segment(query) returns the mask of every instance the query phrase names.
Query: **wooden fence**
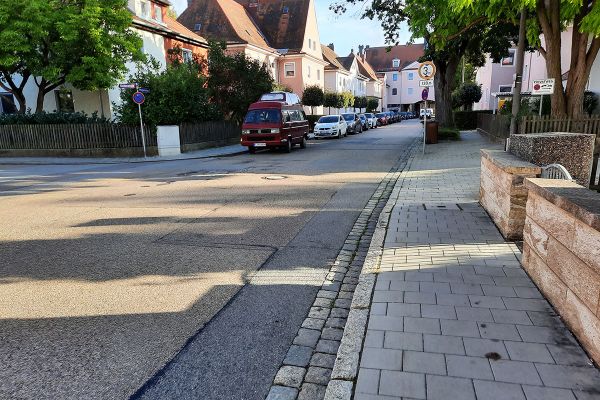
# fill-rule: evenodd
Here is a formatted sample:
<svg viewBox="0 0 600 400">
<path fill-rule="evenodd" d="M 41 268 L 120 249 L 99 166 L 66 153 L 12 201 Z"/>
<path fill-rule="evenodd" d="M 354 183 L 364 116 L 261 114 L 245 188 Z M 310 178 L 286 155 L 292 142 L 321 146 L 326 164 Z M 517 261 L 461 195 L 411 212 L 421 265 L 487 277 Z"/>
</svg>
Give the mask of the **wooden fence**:
<svg viewBox="0 0 600 400">
<path fill-rule="evenodd" d="M 203 148 L 238 143 L 241 136 L 241 127 L 230 121 L 211 121 L 200 123 L 185 123 L 180 125 L 180 138 L 181 148 L 183 152 L 191 151 Z"/>
<path fill-rule="evenodd" d="M 559 132 L 566 132 L 583 133 L 600 135 L 600 116 L 594 116 L 577 119 L 565 118 L 559 118 L 549 115 L 547 116 L 526 116 L 522 118 L 519 124 L 519 132 L 523 134 L 528 133 Z"/>
<path fill-rule="evenodd" d="M 107 124 L 75 124 L 21 125 L 0 125 L 0 150 L 73 150 L 106 149 L 142 148 L 142 143 L 139 126 L 131 126 L 105 123 Z M 146 127 L 145 132 L 146 145 L 150 147 L 157 145 L 156 132 Z"/>
<path fill-rule="evenodd" d="M 477 113 L 477 130 L 487 135 L 493 139 L 499 140 L 503 140 L 509 138 L 510 121 L 510 117 L 498 114 Z"/>
</svg>

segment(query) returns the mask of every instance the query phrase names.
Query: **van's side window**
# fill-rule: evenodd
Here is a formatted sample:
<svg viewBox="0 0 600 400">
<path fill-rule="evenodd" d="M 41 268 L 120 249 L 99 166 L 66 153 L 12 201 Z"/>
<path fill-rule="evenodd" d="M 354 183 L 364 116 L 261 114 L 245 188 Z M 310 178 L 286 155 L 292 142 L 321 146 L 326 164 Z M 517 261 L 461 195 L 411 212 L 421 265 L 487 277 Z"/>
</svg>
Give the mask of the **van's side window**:
<svg viewBox="0 0 600 400">
<path fill-rule="evenodd" d="M 291 110 L 292 116 L 292 121 L 297 122 L 302 121 L 303 119 L 300 111 L 296 110 L 292 111 Z"/>
<path fill-rule="evenodd" d="M 304 111 L 301 111 L 302 122 L 303 121 L 307 121 L 307 119 L 306 115 Z"/>
<path fill-rule="evenodd" d="M 291 120 L 290 111 L 285 110 L 287 111 L 282 111 L 283 116 L 284 120 L 284 122 L 290 122 Z"/>
</svg>

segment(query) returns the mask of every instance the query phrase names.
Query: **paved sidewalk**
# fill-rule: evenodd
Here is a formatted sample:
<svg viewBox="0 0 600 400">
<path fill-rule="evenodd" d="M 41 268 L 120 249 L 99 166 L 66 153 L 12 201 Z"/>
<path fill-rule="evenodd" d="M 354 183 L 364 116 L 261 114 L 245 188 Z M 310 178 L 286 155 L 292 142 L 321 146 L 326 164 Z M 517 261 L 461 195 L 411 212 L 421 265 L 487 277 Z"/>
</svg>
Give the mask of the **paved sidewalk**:
<svg viewBox="0 0 600 400">
<path fill-rule="evenodd" d="M 396 203 L 392 211 L 372 301 L 366 336 L 364 341 L 354 399 L 367 400 L 401 398 L 458 400 L 479 399 L 567 400 L 600 399 L 600 373 L 591 363 L 577 342 L 520 266 L 520 253 L 515 244 L 504 241 L 486 213 L 477 203 L 479 184 L 479 148 L 495 147 L 475 133 L 463 134 L 463 141 L 428 146 L 426 155 L 417 154 L 398 181 L 389 200 Z"/>
<path fill-rule="evenodd" d="M 225 146 L 210 148 L 183 153 L 175 156 L 151 156 L 146 158 L 140 157 L 0 157 L 0 165 L 73 165 L 104 164 L 139 163 L 172 161 L 208 158 L 214 157 L 229 156 L 247 152 L 247 148 L 238 144 Z"/>
</svg>

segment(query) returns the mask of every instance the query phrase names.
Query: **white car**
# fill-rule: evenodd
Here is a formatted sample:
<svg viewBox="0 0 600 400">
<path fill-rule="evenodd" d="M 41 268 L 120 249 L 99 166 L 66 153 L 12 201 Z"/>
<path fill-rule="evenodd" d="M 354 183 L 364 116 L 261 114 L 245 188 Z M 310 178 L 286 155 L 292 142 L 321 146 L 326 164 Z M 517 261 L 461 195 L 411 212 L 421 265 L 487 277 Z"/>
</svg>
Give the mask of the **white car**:
<svg viewBox="0 0 600 400">
<path fill-rule="evenodd" d="M 321 116 L 315 125 L 313 134 L 315 138 L 328 137 L 334 137 L 338 139 L 343 136 L 347 136 L 347 124 L 345 120 L 339 115 Z"/>
<path fill-rule="evenodd" d="M 366 113 L 364 114 L 367 119 L 369 126 L 369 128 L 376 128 L 377 126 L 377 117 L 372 113 Z"/>
</svg>

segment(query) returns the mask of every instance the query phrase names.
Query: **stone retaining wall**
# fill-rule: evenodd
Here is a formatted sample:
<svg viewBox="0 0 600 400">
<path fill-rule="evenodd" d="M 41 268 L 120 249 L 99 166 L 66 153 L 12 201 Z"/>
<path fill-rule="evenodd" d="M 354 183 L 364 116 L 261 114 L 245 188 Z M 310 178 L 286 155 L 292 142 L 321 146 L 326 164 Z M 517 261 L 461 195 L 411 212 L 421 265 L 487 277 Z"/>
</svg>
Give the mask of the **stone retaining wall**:
<svg viewBox="0 0 600 400">
<path fill-rule="evenodd" d="M 504 237 L 509 240 L 521 240 L 525 218 L 525 206 L 527 199 L 527 190 L 523 185 L 524 178 L 540 176 L 541 168 L 504 151 L 498 150 L 481 150 L 480 203 L 490 215 Z"/>
<path fill-rule="evenodd" d="M 523 265 L 536 284 L 556 309 L 589 353 L 596 363 L 600 365 L 600 195 L 570 181 L 542 179 L 526 179 L 525 186 L 529 191 L 526 207 L 526 218 L 524 230 L 524 248 Z"/>
</svg>

